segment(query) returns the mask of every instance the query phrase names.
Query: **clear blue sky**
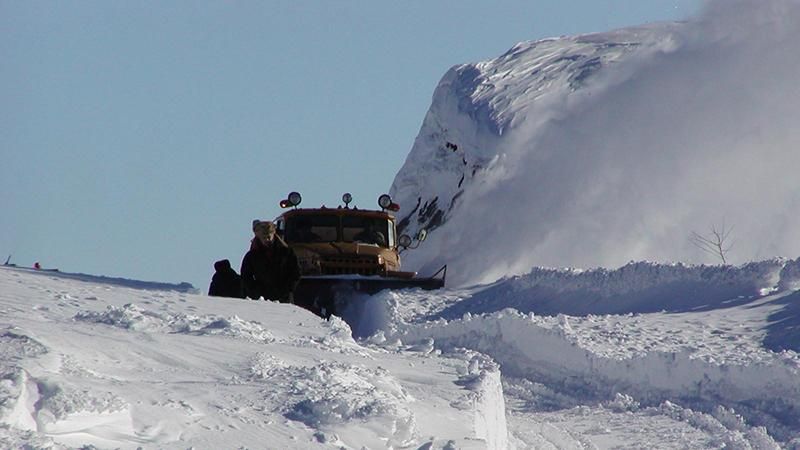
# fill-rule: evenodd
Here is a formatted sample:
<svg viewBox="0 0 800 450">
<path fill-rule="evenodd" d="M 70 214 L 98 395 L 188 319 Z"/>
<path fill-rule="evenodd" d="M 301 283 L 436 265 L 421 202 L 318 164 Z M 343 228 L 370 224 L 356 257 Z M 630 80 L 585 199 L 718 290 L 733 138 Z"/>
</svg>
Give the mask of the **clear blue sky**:
<svg viewBox="0 0 800 450">
<path fill-rule="evenodd" d="M 274 218 L 279 212 L 278 201 L 292 189 L 304 194 L 304 206 L 337 205 L 343 191 L 353 192 L 357 206 L 372 207 L 378 195 L 387 191 L 413 143 L 440 77 L 453 65 L 497 57 L 519 41 L 598 31 L 651 22 L 686 18 L 699 8 L 700 0 L 402 1 L 71 1 L 0 1 L 0 190 L 0 257 L 24 266 L 38 262 L 61 270 L 167 282 L 187 281 L 205 291 L 216 259 L 229 258 L 237 269 L 248 244 L 252 218 Z"/>
</svg>

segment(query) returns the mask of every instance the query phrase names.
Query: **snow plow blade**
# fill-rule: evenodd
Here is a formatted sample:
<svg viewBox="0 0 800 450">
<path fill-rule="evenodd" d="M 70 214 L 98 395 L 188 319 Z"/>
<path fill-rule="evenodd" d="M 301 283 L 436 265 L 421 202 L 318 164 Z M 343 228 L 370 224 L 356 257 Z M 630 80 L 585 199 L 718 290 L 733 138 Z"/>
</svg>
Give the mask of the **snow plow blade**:
<svg viewBox="0 0 800 450">
<path fill-rule="evenodd" d="M 440 289 L 444 286 L 447 266 L 445 265 L 432 276 L 427 278 L 392 276 L 331 275 L 305 276 L 301 278 L 295 290 L 294 297 L 295 304 L 326 318 L 337 313 L 347 302 L 358 294 L 372 295 L 387 289 L 394 290 L 417 288 L 428 290 Z"/>
</svg>

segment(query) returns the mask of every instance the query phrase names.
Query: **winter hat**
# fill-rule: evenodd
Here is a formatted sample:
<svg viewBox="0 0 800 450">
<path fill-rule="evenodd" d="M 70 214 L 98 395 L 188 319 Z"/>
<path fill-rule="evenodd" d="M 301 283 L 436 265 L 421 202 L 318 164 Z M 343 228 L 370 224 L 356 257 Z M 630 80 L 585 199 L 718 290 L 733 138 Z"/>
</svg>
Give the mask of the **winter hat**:
<svg viewBox="0 0 800 450">
<path fill-rule="evenodd" d="M 274 222 L 269 221 L 261 221 L 256 218 L 253 222 L 252 226 L 254 233 L 258 229 L 263 229 L 269 232 L 275 233 L 276 229 Z"/>
<path fill-rule="evenodd" d="M 214 267 L 216 271 L 222 271 L 227 270 L 232 268 L 228 259 L 224 259 L 214 262 Z"/>
</svg>

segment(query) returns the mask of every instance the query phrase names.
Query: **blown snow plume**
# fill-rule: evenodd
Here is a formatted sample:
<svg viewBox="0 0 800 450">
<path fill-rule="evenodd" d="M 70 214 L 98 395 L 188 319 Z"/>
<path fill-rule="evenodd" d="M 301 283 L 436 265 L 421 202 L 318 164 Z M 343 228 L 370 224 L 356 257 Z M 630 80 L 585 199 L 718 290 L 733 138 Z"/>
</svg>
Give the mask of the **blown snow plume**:
<svg viewBox="0 0 800 450">
<path fill-rule="evenodd" d="M 800 181 L 794 172 L 800 161 L 798 121 L 800 94 L 795 75 L 800 72 L 796 43 L 800 38 L 800 2 L 793 0 L 710 1 L 700 16 L 686 23 L 663 24 L 606 33 L 522 43 L 495 60 L 454 67 L 443 77 L 413 148 L 392 186 L 392 194 L 408 212 L 400 224 L 410 234 L 423 227 L 432 230 L 426 243 L 406 256 L 406 263 L 424 272 L 449 262 L 454 283 L 486 282 L 538 266 L 617 266 L 632 260 L 717 262 L 688 240 L 693 232 L 703 235 L 724 222 L 733 228 L 728 262 L 739 263 L 750 259 L 800 255 L 800 234 L 796 230 L 793 211 L 800 207 Z"/>
</svg>

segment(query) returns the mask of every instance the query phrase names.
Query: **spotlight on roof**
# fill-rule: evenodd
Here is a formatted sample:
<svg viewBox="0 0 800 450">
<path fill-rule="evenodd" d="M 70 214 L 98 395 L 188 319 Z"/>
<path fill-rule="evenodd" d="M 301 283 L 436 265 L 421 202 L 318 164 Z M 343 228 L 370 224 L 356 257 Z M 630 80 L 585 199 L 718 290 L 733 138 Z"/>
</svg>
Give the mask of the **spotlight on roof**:
<svg viewBox="0 0 800 450">
<path fill-rule="evenodd" d="M 302 199 L 301 195 L 297 192 L 290 192 L 286 199 L 281 200 L 279 204 L 281 208 L 296 207 L 301 203 Z"/>
</svg>

